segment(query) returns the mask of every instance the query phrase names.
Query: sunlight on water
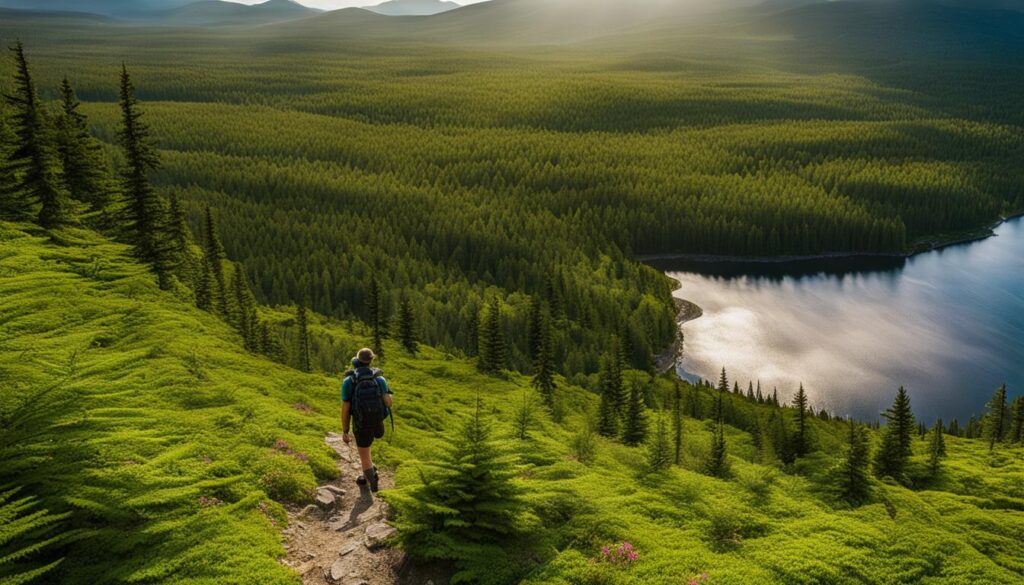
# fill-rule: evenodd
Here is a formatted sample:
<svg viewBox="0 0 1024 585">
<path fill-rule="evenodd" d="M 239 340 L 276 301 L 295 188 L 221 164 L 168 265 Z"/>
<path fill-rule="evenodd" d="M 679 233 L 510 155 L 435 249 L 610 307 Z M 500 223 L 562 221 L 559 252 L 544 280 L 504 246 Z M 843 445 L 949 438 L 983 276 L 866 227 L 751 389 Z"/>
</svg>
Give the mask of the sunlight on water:
<svg viewBox="0 0 1024 585">
<path fill-rule="evenodd" d="M 676 295 L 701 305 L 705 316 L 684 325 L 685 344 L 680 373 L 716 380 L 723 365 L 745 390 L 748 382 L 760 380 L 764 391 L 778 387 L 780 399 L 788 400 L 802 381 L 816 407 L 872 419 L 889 404 L 898 385 L 905 385 L 911 392 L 916 412 L 927 419 L 978 414 L 995 386 L 1005 381 L 1014 396 L 1024 387 L 1024 220 L 1014 220 L 997 229 L 998 237 L 904 260 L 874 258 L 818 261 L 781 265 L 672 262 L 658 264 L 682 284 Z"/>
</svg>

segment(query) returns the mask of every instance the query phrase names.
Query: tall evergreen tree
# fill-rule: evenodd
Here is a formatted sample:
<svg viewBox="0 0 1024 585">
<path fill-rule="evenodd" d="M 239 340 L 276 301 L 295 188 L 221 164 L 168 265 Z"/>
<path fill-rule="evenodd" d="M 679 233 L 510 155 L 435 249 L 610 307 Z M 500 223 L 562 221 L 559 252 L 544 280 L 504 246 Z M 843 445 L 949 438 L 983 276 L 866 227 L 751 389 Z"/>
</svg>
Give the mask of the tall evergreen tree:
<svg viewBox="0 0 1024 585">
<path fill-rule="evenodd" d="M 647 417 L 643 389 L 639 382 L 634 381 L 631 385 L 628 402 L 623 420 L 622 439 L 623 444 L 634 446 L 639 445 L 645 441 L 648 431 Z"/>
<path fill-rule="evenodd" d="M 15 82 L 13 92 L 5 96 L 5 101 L 12 110 L 12 121 L 15 138 L 14 148 L 9 154 L 8 166 L 16 182 L 4 191 L 4 197 L 0 204 L 0 214 L 7 219 L 24 220 L 31 218 L 33 206 L 38 206 L 37 220 L 40 226 L 50 230 L 67 222 L 69 218 L 66 193 L 57 156 L 54 150 L 54 134 L 33 81 L 22 43 L 18 41 L 11 49 L 15 56 Z"/>
<path fill-rule="evenodd" d="M 213 287 L 211 287 L 211 298 L 219 313 L 224 317 L 228 317 L 229 311 L 227 299 L 228 295 L 224 270 L 224 263 L 227 257 L 212 210 L 207 205 L 204 218 L 205 232 L 204 248 L 207 262 L 213 276 Z"/>
<path fill-rule="evenodd" d="M 611 438 L 618 436 L 620 428 L 622 396 L 624 392 L 622 380 L 622 369 L 621 356 L 616 348 L 603 356 L 599 378 L 600 401 L 598 415 L 598 421 L 597 430 L 600 435 Z"/>
<path fill-rule="evenodd" d="M 729 382 L 725 366 L 724 368 L 723 366 L 720 376 L 717 388 L 720 392 L 729 392 Z"/>
<path fill-rule="evenodd" d="M 204 311 L 213 312 L 216 293 L 216 279 L 208 255 L 204 253 L 200 263 L 199 272 L 196 282 L 195 295 L 197 307 Z"/>
<path fill-rule="evenodd" d="M 960 426 L 957 418 L 954 418 L 950 423 L 947 430 L 947 433 L 952 436 L 959 437 L 961 432 Z"/>
<path fill-rule="evenodd" d="M 286 357 L 279 336 L 276 331 L 272 330 L 270 324 L 266 322 L 260 323 L 261 351 L 262 353 L 271 359 L 279 363 L 285 363 Z"/>
<path fill-rule="evenodd" d="M 977 415 L 972 415 L 969 420 L 966 426 L 965 431 L 965 437 L 971 439 L 978 438 L 979 434 L 978 429 Z"/>
<path fill-rule="evenodd" d="M 554 394 L 556 389 L 554 354 L 554 341 L 550 318 L 542 317 L 541 327 L 540 344 L 536 351 L 533 366 L 534 375 L 530 383 L 540 394 L 546 406 L 552 409 L 555 405 L 555 398 Z"/>
<path fill-rule="evenodd" d="M 932 430 L 929 445 L 929 469 L 932 477 L 935 477 L 940 471 L 941 460 L 946 457 L 946 449 L 944 439 L 942 420 L 938 418 Z"/>
<path fill-rule="evenodd" d="M 71 198 L 87 204 L 92 212 L 103 212 L 111 202 L 114 194 L 113 182 L 105 161 L 100 142 L 90 132 L 87 118 L 80 110 L 81 104 L 67 77 L 61 83 L 61 111 L 57 119 L 58 153 L 63 171 L 64 182 Z"/>
<path fill-rule="evenodd" d="M 530 300 L 527 328 L 527 333 L 528 337 L 527 342 L 528 357 L 535 362 L 539 353 L 542 348 L 544 331 L 547 326 L 545 316 L 543 301 L 538 296 L 533 296 Z"/>
<path fill-rule="evenodd" d="M 1010 435 L 1011 439 L 1015 444 L 1024 441 L 1024 395 L 1020 395 L 1014 400 L 1012 409 L 1013 415 Z"/>
<path fill-rule="evenodd" d="M 389 303 L 379 279 L 373 278 L 367 300 L 367 307 L 369 315 L 369 322 L 373 338 L 373 349 L 379 358 L 384 356 L 383 341 L 389 337 Z"/>
<path fill-rule="evenodd" d="M 810 449 L 810 444 L 808 434 L 808 398 L 801 382 L 797 393 L 793 401 L 793 405 L 795 409 L 795 420 L 796 428 L 793 438 L 794 445 L 793 450 L 797 457 L 801 457 L 807 454 Z"/>
<path fill-rule="evenodd" d="M 721 420 L 714 422 L 712 430 L 712 441 L 710 449 L 705 459 L 703 468 L 705 473 L 712 476 L 722 478 L 728 474 L 727 446 L 724 434 L 724 424 Z"/>
<path fill-rule="evenodd" d="M 169 200 L 168 221 L 168 228 L 170 241 L 172 269 L 181 279 L 187 282 L 194 282 L 197 276 L 194 271 L 190 242 L 191 240 L 185 212 L 176 193 L 172 193 Z"/>
<path fill-rule="evenodd" d="M 298 305 L 297 316 L 298 342 L 297 354 L 298 358 L 298 369 L 304 372 L 312 372 L 311 355 L 311 342 L 308 327 L 308 318 L 306 306 L 303 303 Z"/>
<path fill-rule="evenodd" d="M 415 355 L 418 351 L 418 344 L 415 314 L 410 300 L 408 294 L 403 293 L 400 299 L 399 305 L 398 322 L 398 334 L 399 340 L 402 345 L 410 354 Z"/>
<path fill-rule="evenodd" d="M 672 465 L 673 461 L 672 449 L 669 443 L 668 430 L 665 420 L 665 416 L 662 412 L 657 418 L 656 426 L 656 430 L 647 447 L 647 465 L 649 470 L 655 472 L 663 471 Z"/>
<path fill-rule="evenodd" d="M 169 289 L 172 265 L 170 244 L 167 232 L 166 209 L 149 181 L 148 174 L 159 166 L 159 158 L 155 147 L 151 144 L 148 127 L 142 122 L 132 82 L 126 66 L 122 66 L 120 83 L 120 104 L 122 115 L 122 126 L 119 132 L 119 137 L 125 157 L 125 166 L 121 173 L 123 190 L 126 201 L 125 211 L 128 239 L 134 249 L 135 256 L 148 265 L 156 275 L 161 288 Z"/>
<path fill-rule="evenodd" d="M 249 285 L 245 270 L 241 263 L 234 263 L 232 286 L 235 299 L 235 326 L 245 342 L 246 348 L 251 351 L 257 351 L 259 346 L 259 332 L 254 326 L 257 313 L 257 303 Z"/>
<path fill-rule="evenodd" d="M 871 489 L 871 482 L 869 474 L 870 454 L 870 445 L 866 429 L 851 418 L 847 423 L 848 427 L 847 452 L 842 464 L 837 468 L 835 475 L 836 492 L 838 497 L 852 505 L 858 505 L 864 502 L 870 497 Z"/>
<path fill-rule="evenodd" d="M 990 446 L 990 451 L 994 449 L 996 443 L 1003 441 L 1007 426 L 1006 422 L 1008 417 L 1006 384 L 1002 384 L 996 391 L 988 405 L 989 411 L 984 420 L 984 426 L 985 436 L 989 438 Z"/>
<path fill-rule="evenodd" d="M 683 391 L 681 386 L 677 379 L 674 386 L 672 398 L 672 413 L 673 417 L 672 421 L 673 441 L 673 464 L 680 465 L 682 461 L 683 412 Z"/>
<path fill-rule="evenodd" d="M 488 373 L 497 373 L 507 369 L 504 333 L 502 328 L 500 302 L 496 295 L 490 300 L 486 317 L 483 319 L 479 339 L 479 354 L 478 365 L 481 371 Z"/>
<path fill-rule="evenodd" d="M 876 456 L 874 472 L 879 477 L 889 476 L 901 481 L 905 479 L 904 475 L 907 463 L 912 453 L 912 440 L 915 429 L 915 420 L 911 408 L 909 396 L 904 387 L 900 387 L 893 405 L 883 415 L 887 422 L 880 448 Z"/>
</svg>

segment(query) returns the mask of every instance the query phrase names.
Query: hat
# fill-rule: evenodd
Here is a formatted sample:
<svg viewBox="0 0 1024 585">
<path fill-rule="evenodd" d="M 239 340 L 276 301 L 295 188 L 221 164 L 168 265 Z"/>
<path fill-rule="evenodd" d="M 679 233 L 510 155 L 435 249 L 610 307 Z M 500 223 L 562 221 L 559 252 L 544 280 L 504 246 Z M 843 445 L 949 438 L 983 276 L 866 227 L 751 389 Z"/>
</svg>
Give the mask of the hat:
<svg viewBox="0 0 1024 585">
<path fill-rule="evenodd" d="M 366 364 L 370 364 L 376 357 L 372 349 L 368 348 L 363 348 L 358 351 L 354 359 L 355 359 L 362 363 Z"/>
</svg>

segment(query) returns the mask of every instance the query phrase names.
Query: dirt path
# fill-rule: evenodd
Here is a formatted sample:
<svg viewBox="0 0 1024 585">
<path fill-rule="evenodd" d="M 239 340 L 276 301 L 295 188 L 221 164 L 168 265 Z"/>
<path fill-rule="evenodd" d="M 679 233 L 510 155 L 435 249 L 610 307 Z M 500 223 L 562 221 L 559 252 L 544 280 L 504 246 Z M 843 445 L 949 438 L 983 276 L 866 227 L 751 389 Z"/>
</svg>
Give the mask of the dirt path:
<svg viewBox="0 0 1024 585">
<path fill-rule="evenodd" d="M 340 435 L 331 433 L 324 439 L 339 455 L 339 479 L 317 489 L 317 503 L 302 509 L 288 509 L 289 528 L 282 532 L 286 539 L 287 556 L 281 561 L 301 574 L 303 585 L 390 585 L 398 583 L 406 563 L 404 552 L 384 547 L 386 540 L 394 535 L 394 529 L 385 523 L 388 511 L 387 504 L 370 492 L 368 487 L 355 485 L 355 478 L 361 473 L 359 459 L 355 448 L 344 444 Z M 393 477 L 388 471 L 380 470 L 380 486 L 382 490 L 393 487 Z"/>
</svg>

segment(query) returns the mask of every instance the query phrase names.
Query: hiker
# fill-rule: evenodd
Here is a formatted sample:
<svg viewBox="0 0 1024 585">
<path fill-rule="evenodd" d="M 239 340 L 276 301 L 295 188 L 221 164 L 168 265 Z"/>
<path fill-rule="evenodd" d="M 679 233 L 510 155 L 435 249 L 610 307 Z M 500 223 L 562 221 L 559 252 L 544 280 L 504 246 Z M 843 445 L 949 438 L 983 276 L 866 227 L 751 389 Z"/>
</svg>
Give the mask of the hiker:
<svg viewBox="0 0 1024 585">
<path fill-rule="evenodd" d="M 389 416 L 392 403 L 392 392 L 383 376 L 381 370 L 371 367 L 376 356 L 370 348 L 362 348 L 352 360 L 353 368 L 345 373 L 341 389 L 342 401 L 342 417 L 343 441 L 347 444 L 351 443 L 350 423 L 354 424 L 354 434 L 363 473 L 355 482 L 361 486 L 369 484 L 371 492 L 377 492 L 379 488 L 379 475 L 371 457 L 371 447 L 375 439 L 384 437 L 384 421 Z"/>
</svg>

